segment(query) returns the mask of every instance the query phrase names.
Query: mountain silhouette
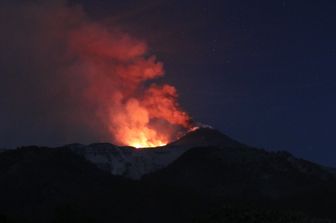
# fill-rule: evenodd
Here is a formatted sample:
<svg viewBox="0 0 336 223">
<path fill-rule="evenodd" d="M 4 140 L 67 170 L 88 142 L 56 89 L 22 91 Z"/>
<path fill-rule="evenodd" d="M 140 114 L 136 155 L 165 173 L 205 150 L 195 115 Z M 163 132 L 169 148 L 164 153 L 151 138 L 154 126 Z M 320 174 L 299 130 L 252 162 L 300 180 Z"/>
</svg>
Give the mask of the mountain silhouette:
<svg viewBox="0 0 336 223">
<path fill-rule="evenodd" d="M 336 202 L 336 180 L 333 170 L 312 162 L 296 158 L 286 151 L 270 152 L 240 143 L 212 128 L 200 128 L 187 134 L 166 146 L 153 149 L 136 149 L 129 147 L 121 147 L 107 143 L 97 143 L 88 145 L 74 144 L 53 148 L 32 146 L 2 151 L 0 155 L 0 222 L 150 222 L 252 222 L 333 222 L 336 218 L 335 212 Z"/>
<path fill-rule="evenodd" d="M 209 127 L 205 127 L 203 128 L 201 127 L 189 132 L 179 139 L 167 145 L 168 146 L 194 147 L 207 146 L 222 146 L 239 147 L 244 146 L 244 145 L 233 139 L 229 137 L 217 130 Z"/>
</svg>

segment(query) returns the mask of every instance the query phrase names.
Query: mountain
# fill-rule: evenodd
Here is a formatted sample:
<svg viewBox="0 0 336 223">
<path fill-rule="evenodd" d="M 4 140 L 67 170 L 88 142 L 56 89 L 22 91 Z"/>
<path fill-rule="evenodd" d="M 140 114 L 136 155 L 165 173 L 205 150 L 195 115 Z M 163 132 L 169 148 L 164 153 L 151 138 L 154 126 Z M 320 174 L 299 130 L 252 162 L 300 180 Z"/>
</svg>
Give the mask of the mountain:
<svg viewBox="0 0 336 223">
<path fill-rule="evenodd" d="M 212 128 L 200 128 L 186 134 L 175 142 L 159 148 L 137 149 L 129 147 L 121 147 L 106 143 L 99 143 L 88 145 L 74 144 L 53 148 L 31 146 L 0 152 L 0 222 L 50 222 L 54 223 L 63 222 L 125 222 L 158 222 L 162 223 L 175 222 L 207 223 L 212 222 L 276 223 L 281 222 L 330 222 L 336 218 L 336 179 L 331 169 L 305 160 L 296 158 L 287 152 L 270 152 L 242 144 Z"/>
<path fill-rule="evenodd" d="M 195 196 L 179 189 L 145 184 L 139 181 L 134 181 L 121 177 L 114 176 L 100 169 L 95 165 L 75 153 L 69 148 L 65 147 L 59 148 L 51 148 L 31 146 L 0 153 L 0 222 L 45 223 L 61 223 L 65 222 L 80 223 L 141 222 L 151 223 L 186 222 L 190 221 L 192 215 L 200 210 L 205 210 L 203 203 Z"/>
<path fill-rule="evenodd" d="M 72 149 L 76 153 L 97 165 L 100 168 L 111 173 L 113 175 L 123 176 L 132 179 L 139 179 L 146 174 L 159 170 L 167 166 L 174 161 L 190 148 L 197 146 L 215 146 L 219 145 L 224 146 L 233 146 L 238 147 L 243 145 L 214 129 L 210 128 L 201 128 L 188 133 L 176 141 L 165 146 L 154 148 L 149 148 L 137 149 L 130 147 L 121 147 L 107 143 L 98 143 L 89 145 L 73 144 L 65 146 Z"/>
<path fill-rule="evenodd" d="M 286 152 L 277 152 L 271 153 L 259 149 L 244 147 L 239 148 L 235 147 L 198 147 L 189 150 L 167 167 L 163 169 L 147 175 L 146 174 L 145 179 L 164 184 L 187 188 L 194 191 L 208 196 L 217 197 L 235 197 L 266 198 L 274 199 L 301 194 L 306 194 L 318 187 L 325 185 L 336 185 L 336 180 L 333 174 L 327 171 L 321 166 L 311 162 L 296 158 Z"/>
<path fill-rule="evenodd" d="M 126 177 L 132 179 L 140 179 L 144 175 L 155 171 L 165 167 L 175 160 L 186 151 L 186 148 L 168 147 L 162 147 L 154 149 L 137 149 L 129 147 L 120 147 L 107 143 L 95 143 L 97 144 L 85 145 L 75 144 L 66 146 L 67 148 L 71 148 L 72 151 L 93 163 L 103 170 L 110 172 L 113 175 Z"/>
<path fill-rule="evenodd" d="M 167 145 L 169 147 L 175 146 L 180 147 L 185 147 L 189 148 L 193 147 L 210 146 L 219 146 L 236 147 L 240 147 L 244 146 L 244 145 L 233 139 L 225 135 L 219 131 L 210 127 L 204 127 L 202 128 L 197 128 L 194 130 L 189 132 L 179 139 L 178 140 Z"/>
<path fill-rule="evenodd" d="M 336 180 L 335 175 L 331 168 L 327 168 L 315 163 L 301 159 L 296 158 L 286 151 L 271 152 L 256 148 L 251 147 L 238 143 L 215 130 L 207 129 L 191 133 L 177 143 L 186 145 L 201 141 L 201 146 L 194 147 L 188 150 L 177 159 L 165 168 L 144 176 L 143 180 L 150 182 L 160 182 L 160 184 L 184 189 L 220 202 L 221 203 L 228 200 L 245 203 L 250 202 L 268 206 L 268 205 L 281 207 L 287 209 L 291 207 L 310 213 L 315 213 L 321 216 L 327 216 L 336 217 L 333 213 L 336 208 Z M 203 142 L 210 142 L 213 138 L 216 146 L 204 146 Z"/>
<path fill-rule="evenodd" d="M 6 214 L 6 216 L 11 216 L 19 222 L 49 222 L 50 217 L 54 215 L 58 208 L 64 209 L 68 205 L 74 205 L 79 204 L 83 210 L 87 209 L 87 205 L 90 201 L 94 201 L 107 195 L 110 199 L 109 193 L 114 195 L 109 205 L 115 206 L 112 201 L 120 203 L 122 200 L 115 191 L 127 186 L 127 181 L 112 176 L 100 170 L 93 164 L 78 156 L 69 150 L 65 149 L 56 149 L 33 147 L 24 147 L 16 150 L 3 152 L 0 156 L 0 214 Z M 90 214 L 87 216 L 84 215 L 79 218 L 90 218 Z M 82 211 L 82 213 L 90 213 L 88 212 Z"/>
</svg>

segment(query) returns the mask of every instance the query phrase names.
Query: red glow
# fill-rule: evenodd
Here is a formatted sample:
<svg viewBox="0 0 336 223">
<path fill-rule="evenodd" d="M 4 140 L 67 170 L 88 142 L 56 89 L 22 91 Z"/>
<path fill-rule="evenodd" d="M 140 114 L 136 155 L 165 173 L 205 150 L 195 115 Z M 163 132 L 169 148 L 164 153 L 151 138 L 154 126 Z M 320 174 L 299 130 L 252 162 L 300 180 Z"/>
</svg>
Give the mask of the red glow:
<svg viewBox="0 0 336 223">
<path fill-rule="evenodd" d="M 70 32 L 70 46 L 72 51 L 77 57 L 78 69 L 86 80 L 87 85 L 85 91 L 85 96 L 89 102 L 96 105 L 97 111 L 95 112 L 106 126 L 111 135 L 111 138 L 117 143 L 123 145 L 130 145 L 138 148 L 162 146 L 177 138 L 181 131 L 189 128 L 190 119 L 187 113 L 180 108 L 177 102 L 177 93 L 175 88 L 170 85 L 152 85 L 146 88 L 144 82 L 163 76 L 164 72 L 163 67 L 163 63 L 157 61 L 156 57 L 152 56 L 145 56 L 147 53 L 147 47 L 145 43 L 135 39 L 124 33 L 113 31 L 109 31 L 106 27 L 93 23 L 85 23 Z"/>
</svg>

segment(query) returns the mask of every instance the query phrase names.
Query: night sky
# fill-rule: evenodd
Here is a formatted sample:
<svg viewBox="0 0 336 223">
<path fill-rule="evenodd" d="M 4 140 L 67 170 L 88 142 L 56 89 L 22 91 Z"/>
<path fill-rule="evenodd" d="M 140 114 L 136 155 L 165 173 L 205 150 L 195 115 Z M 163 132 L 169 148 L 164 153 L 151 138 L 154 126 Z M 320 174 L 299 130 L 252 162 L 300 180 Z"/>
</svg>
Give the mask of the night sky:
<svg viewBox="0 0 336 223">
<path fill-rule="evenodd" d="M 176 87 L 180 96 L 179 102 L 183 108 L 191 114 L 193 119 L 212 126 L 226 134 L 244 143 L 270 150 L 287 150 L 297 156 L 331 166 L 336 166 L 335 132 L 336 120 L 336 105 L 335 101 L 336 91 L 336 31 L 335 27 L 336 17 L 336 1 L 262 0 L 255 1 L 241 0 L 155 0 L 122 1 L 106 0 L 77 0 L 70 3 L 75 5 L 80 4 L 91 19 L 99 21 L 108 20 L 118 24 L 126 32 L 146 42 L 150 49 L 165 66 L 165 75 L 160 81 L 170 83 Z M 29 124 L 13 123 L 23 116 L 30 122 L 34 122 L 36 117 L 25 112 L 23 106 L 13 105 L 10 92 L 4 84 L 11 83 L 11 90 L 25 82 L 20 76 L 23 70 L 19 68 L 10 71 L 2 65 L 1 72 L 0 121 L 7 124 L 0 124 L 0 146 L 11 147 L 26 144 L 43 144 L 56 145 L 60 138 L 50 134 L 32 139 L 29 134 L 21 133 L 31 131 Z M 8 62 L 8 52 L 2 48 L 1 65 Z M 8 22 L 2 15 L 0 25 Z M 11 41 L 0 45 L 10 47 Z M 12 29 L 21 29 L 14 24 Z M 75 141 L 81 141 L 79 136 Z M 18 78 L 13 80 L 9 76 Z M 16 95 L 15 100 L 21 98 Z"/>
</svg>

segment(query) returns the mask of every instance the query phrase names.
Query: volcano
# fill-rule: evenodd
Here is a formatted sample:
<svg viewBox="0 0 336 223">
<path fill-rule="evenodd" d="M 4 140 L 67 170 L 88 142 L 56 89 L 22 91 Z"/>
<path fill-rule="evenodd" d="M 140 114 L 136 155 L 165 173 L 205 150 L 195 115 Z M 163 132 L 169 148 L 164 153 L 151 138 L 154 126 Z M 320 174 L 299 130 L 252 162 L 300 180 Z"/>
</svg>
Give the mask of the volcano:
<svg viewBox="0 0 336 223">
<path fill-rule="evenodd" d="M 191 148 L 196 147 L 218 146 L 225 147 L 244 147 L 244 145 L 223 134 L 217 130 L 208 127 L 206 128 L 198 128 L 195 130 L 189 132 L 176 141 L 165 146 L 137 149 L 130 147 L 122 147 L 107 143 L 99 143 L 88 145 L 75 144 L 66 146 L 72 149 L 76 153 L 84 157 L 88 160 L 94 163 L 102 169 L 111 173 L 114 175 L 124 176 L 133 179 L 139 179 L 144 175 L 163 168 L 167 166 L 174 161 Z"/>
<path fill-rule="evenodd" d="M 98 143 L 87 145 L 73 144 L 55 148 L 26 147 L 0 152 L 0 216 L 20 217 L 15 222 L 41 222 L 68 222 L 63 219 L 75 219 L 71 222 L 153 222 L 194 222 L 209 223 L 214 216 L 222 220 L 216 222 L 265 222 L 269 223 L 282 222 L 332 222 L 336 217 L 334 210 L 336 206 L 336 178 L 334 170 L 309 161 L 297 158 L 284 151 L 270 152 L 243 144 L 212 128 L 199 128 L 186 134 L 176 141 L 162 147 L 143 149 L 119 146 L 107 143 Z M 243 215 L 249 217 L 241 221 L 232 221 L 232 216 L 237 220 Z M 280 212 L 269 212 L 270 207 Z"/>
</svg>

